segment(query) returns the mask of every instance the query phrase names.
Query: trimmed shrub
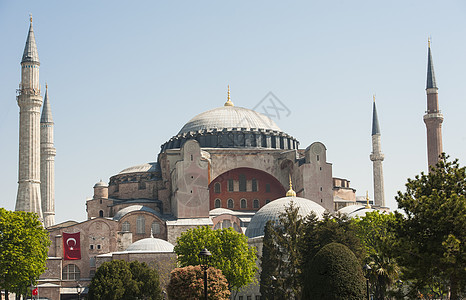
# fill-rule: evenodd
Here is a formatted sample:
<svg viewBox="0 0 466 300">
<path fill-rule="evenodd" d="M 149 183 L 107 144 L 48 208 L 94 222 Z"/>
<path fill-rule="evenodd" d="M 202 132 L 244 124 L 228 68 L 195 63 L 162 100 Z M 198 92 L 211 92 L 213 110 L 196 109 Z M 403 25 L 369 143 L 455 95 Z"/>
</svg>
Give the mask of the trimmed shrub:
<svg viewBox="0 0 466 300">
<path fill-rule="evenodd" d="M 330 243 L 317 252 L 313 259 L 311 264 L 312 268 L 309 273 L 308 281 L 304 282 L 303 299 L 340 300 L 362 300 L 366 298 L 365 285 L 365 279 L 360 265 L 358 260 L 352 251 L 344 245 L 337 243 Z"/>
</svg>

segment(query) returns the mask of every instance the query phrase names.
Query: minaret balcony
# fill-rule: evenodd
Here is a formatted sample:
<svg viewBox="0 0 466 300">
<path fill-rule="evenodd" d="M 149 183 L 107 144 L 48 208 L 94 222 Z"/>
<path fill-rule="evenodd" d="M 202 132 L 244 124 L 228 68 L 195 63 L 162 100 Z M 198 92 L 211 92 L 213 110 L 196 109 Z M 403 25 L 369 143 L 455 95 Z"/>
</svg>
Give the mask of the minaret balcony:
<svg viewBox="0 0 466 300">
<path fill-rule="evenodd" d="M 439 110 L 438 112 L 434 112 L 432 113 L 426 112 L 426 113 L 423 117 L 424 121 L 427 121 L 435 119 L 442 121 L 444 120 L 443 115 Z"/>
<path fill-rule="evenodd" d="M 380 153 L 371 153 L 370 158 L 371 161 L 383 161 L 384 159 L 384 154 Z"/>
</svg>

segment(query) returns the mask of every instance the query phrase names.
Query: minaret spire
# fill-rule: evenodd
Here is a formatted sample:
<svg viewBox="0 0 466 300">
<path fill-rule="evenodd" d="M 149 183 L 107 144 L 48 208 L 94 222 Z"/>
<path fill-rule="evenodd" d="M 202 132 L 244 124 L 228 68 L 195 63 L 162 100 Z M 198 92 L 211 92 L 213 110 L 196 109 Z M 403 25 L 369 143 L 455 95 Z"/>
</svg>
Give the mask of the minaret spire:
<svg viewBox="0 0 466 300">
<path fill-rule="evenodd" d="M 31 212 L 36 212 L 42 222 L 41 196 L 40 187 L 40 108 L 42 104 L 42 98 L 40 94 L 39 71 L 40 64 L 32 25 L 32 18 L 31 16 L 29 31 L 25 46 L 21 63 L 21 83 L 17 98 L 17 102 L 20 109 L 19 132 L 19 158 L 18 181 L 18 190 L 16 204 L 16 210 Z"/>
<path fill-rule="evenodd" d="M 377 113 L 375 99 L 375 94 L 373 97 L 373 109 L 372 132 L 372 152 L 369 159 L 373 162 L 373 173 L 374 195 L 374 205 L 380 207 L 385 207 L 384 186 L 383 168 L 382 163 L 384 159 L 384 155 L 381 150 L 381 137 L 380 130 Z"/>
<path fill-rule="evenodd" d="M 441 130 L 443 119 L 443 115 L 439 109 L 438 94 L 438 89 L 435 77 L 431 48 L 431 42 L 428 38 L 428 54 L 427 77 L 426 87 L 427 101 L 427 111 L 423 118 L 426 125 L 427 133 L 427 144 L 428 164 L 429 168 L 437 163 L 440 155 L 443 151 L 442 138 L 442 134 Z"/>
<path fill-rule="evenodd" d="M 41 192 L 41 203 L 44 219 L 44 225 L 46 228 L 55 224 L 55 196 L 54 173 L 54 161 L 56 154 L 56 150 L 54 147 L 54 140 L 53 136 L 54 132 L 54 127 L 48 90 L 48 86 L 46 83 L 46 88 L 40 123 L 40 170 Z"/>
<path fill-rule="evenodd" d="M 39 63 L 39 58 L 36 43 L 33 29 L 32 16 L 31 14 L 30 16 L 30 25 L 28 34 L 22 58 L 22 62 L 35 62 Z"/>
</svg>

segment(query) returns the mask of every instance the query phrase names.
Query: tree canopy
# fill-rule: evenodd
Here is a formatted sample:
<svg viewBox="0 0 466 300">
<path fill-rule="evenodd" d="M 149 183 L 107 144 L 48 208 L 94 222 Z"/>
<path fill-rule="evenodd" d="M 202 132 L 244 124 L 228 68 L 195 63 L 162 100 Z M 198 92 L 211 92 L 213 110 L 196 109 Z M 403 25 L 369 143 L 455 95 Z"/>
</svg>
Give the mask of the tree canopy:
<svg viewBox="0 0 466 300">
<path fill-rule="evenodd" d="M 299 299 L 301 292 L 302 253 L 300 249 L 304 233 L 304 220 L 299 214 L 299 208 L 295 206 L 293 202 L 289 202 L 291 203 L 285 207 L 285 211 L 279 215 L 279 220 L 276 224 L 269 221 L 266 225 L 264 234 L 262 255 L 261 260 L 260 289 L 262 296 L 267 299 Z M 272 280 L 273 276 L 276 279 Z"/>
<path fill-rule="evenodd" d="M 248 245 L 246 236 L 235 231 L 231 228 L 213 230 L 207 226 L 186 230 L 177 240 L 174 250 L 177 255 L 180 266 L 200 265 L 201 261 L 198 255 L 202 249 L 207 248 L 212 254 L 209 265 L 221 270 L 228 281 L 229 289 L 236 290 L 254 281 L 253 280 L 257 267 L 255 262 L 256 258 L 256 249 Z"/>
<path fill-rule="evenodd" d="M 397 242 L 393 228 L 393 224 L 395 220 L 394 214 L 384 212 L 374 211 L 367 213 L 362 217 L 354 219 L 357 235 L 360 239 L 365 249 L 366 256 L 364 260 L 371 268 L 369 275 L 371 283 L 371 288 L 376 300 L 382 300 L 386 298 L 390 288 L 399 277 L 400 269 L 393 253 L 393 245 Z"/>
<path fill-rule="evenodd" d="M 121 260 L 114 260 L 102 264 L 97 270 L 93 278 L 89 287 L 89 292 L 88 296 L 90 300 L 124 300 L 143 299 L 158 300 L 162 299 L 162 291 L 159 284 L 159 279 L 157 271 L 151 268 L 145 263 L 141 263 L 137 261 L 128 262 Z"/>
<path fill-rule="evenodd" d="M 45 271 L 48 249 L 50 242 L 48 233 L 39 220 L 37 215 L 34 213 L 19 211 L 10 211 L 0 208 L 0 288 L 20 294 L 25 294 L 26 291 L 37 278 Z"/>
<path fill-rule="evenodd" d="M 204 292 L 204 280 L 203 269 L 198 265 L 196 266 L 190 266 L 174 269 L 171 273 L 169 285 L 167 287 L 167 292 L 169 299 L 178 300 L 205 299 L 203 298 Z M 208 299 L 213 300 L 227 300 L 230 296 L 230 292 L 228 288 L 228 283 L 221 270 L 211 267 L 207 269 L 207 283 Z"/>
<path fill-rule="evenodd" d="M 450 293 L 450 299 L 460 299 L 466 291 L 466 250 L 465 246 L 466 236 L 466 167 L 460 167 L 458 160 L 449 161 L 447 155 L 443 154 L 436 166 L 431 168 L 428 174 L 421 173 L 413 179 L 408 179 L 405 193 L 399 192 L 396 197 L 398 207 L 404 211 L 404 215 L 397 213 L 395 224 L 398 242 L 395 246 L 399 255 L 399 262 L 404 268 L 404 277 L 412 282 L 415 291 L 427 291 L 438 297 Z"/>
<path fill-rule="evenodd" d="M 330 243 L 325 246 L 313 257 L 312 262 L 313 267 L 309 273 L 308 280 L 304 282 L 303 299 L 340 300 L 363 300 L 365 297 L 365 279 L 363 275 L 361 266 L 359 261 L 351 250 L 344 245 L 337 243 Z"/>
</svg>

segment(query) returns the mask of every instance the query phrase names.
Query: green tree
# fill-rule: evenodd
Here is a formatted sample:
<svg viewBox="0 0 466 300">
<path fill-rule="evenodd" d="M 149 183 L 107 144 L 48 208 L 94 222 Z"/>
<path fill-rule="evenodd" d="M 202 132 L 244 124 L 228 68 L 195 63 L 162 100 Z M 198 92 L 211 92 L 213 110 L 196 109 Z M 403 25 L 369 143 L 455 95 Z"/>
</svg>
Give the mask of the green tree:
<svg viewBox="0 0 466 300">
<path fill-rule="evenodd" d="M 280 213 L 278 223 L 274 223 L 268 222 L 264 231 L 263 249 L 261 261 L 261 269 L 260 284 L 261 294 L 267 299 L 300 299 L 302 286 L 301 281 L 302 254 L 299 249 L 304 232 L 304 220 L 299 214 L 299 208 L 291 202 L 285 208 L 284 212 Z M 276 280 L 271 280 L 273 275 Z M 314 214 L 309 218 L 315 218 Z"/>
<path fill-rule="evenodd" d="M 91 282 L 88 295 L 90 300 L 123 300 L 144 299 L 157 300 L 162 299 L 161 290 L 157 271 L 147 266 L 147 264 L 134 261 L 130 263 L 120 260 L 115 260 L 104 263 L 97 269 L 96 273 Z"/>
<path fill-rule="evenodd" d="M 306 288 L 303 291 L 303 299 L 340 300 L 364 300 L 366 296 L 365 289 L 365 281 L 359 261 L 351 250 L 344 245 L 337 243 L 330 243 L 325 246 L 313 257 L 312 262 L 313 267 L 309 274 L 308 281 L 303 282 Z"/>
<path fill-rule="evenodd" d="M 310 281 L 309 277 L 313 270 L 313 258 L 322 248 L 328 244 L 336 242 L 344 245 L 350 249 L 356 256 L 362 265 L 365 255 L 365 251 L 360 240 L 357 235 L 357 229 L 354 223 L 354 219 L 350 219 L 345 215 L 339 215 L 333 216 L 329 213 L 325 213 L 322 220 L 318 220 L 314 217 L 308 217 L 305 221 L 304 236 L 300 245 L 300 250 L 303 255 L 302 269 L 303 295 L 303 299 L 309 299 L 309 298 L 304 297 L 307 287 L 306 282 Z"/>
<path fill-rule="evenodd" d="M 395 217 L 393 213 L 389 213 L 375 211 L 367 213 L 364 217 L 353 219 L 357 230 L 357 235 L 360 239 L 365 249 L 366 256 L 365 261 L 371 268 L 369 276 L 372 283 L 373 291 L 376 300 L 385 299 L 390 288 L 398 278 L 400 269 L 393 254 L 393 246 L 396 241 L 395 234 L 393 228 Z"/>
<path fill-rule="evenodd" d="M 200 265 L 201 261 L 198 255 L 202 249 L 207 248 L 212 254 L 210 262 L 210 266 L 220 269 L 225 277 L 227 278 L 230 290 L 238 291 L 238 289 L 253 282 L 255 273 L 257 271 L 256 260 L 256 249 L 248 245 L 246 236 L 235 231 L 231 228 L 213 230 L 207 226 L 203 226 L 194 229 L 190 229 L 183 233 L 177 240 L 174 250 L 178 257 L 179 264 L 183 267 L 191 265 Z"/>
<path fill-rule="evenodd" d="M 0 208 L 0 288 L 9 291 L 24 295 L 34 281 L 45 271 L 48 249 L 50 242 L 47 230 L 46 231 L 35 213 L 24 212 L 20 211 L 10 211 Z"/>
<path fill-rule="evenodd" d="M 169 299 L 178 300 L 205 299 L 203 298 L 204 292 L 204 270 L 198 265 L 196 266 L 190 266 L 174 269 L 171 273 L 169 285 L 167 287 L 167 292 Z M 212 267 L 208 267 L 207 272 L 208 284 L 207 288 L 208 294 L 208 299 L 213 300 L 224 300 L 229 299 L 230 293 L 227 280 L 220 270 Z"/>
<path fill-rule="evenodd" d="M 411 281 L 416 291 L 422 291 L 427 290 L 438 297 L 450 293 L 450 299 L 460 299 L 466 288 L 466 252 L 465 248 L 466 234 L 466 167 L 460 167 L 458 160 L 449 161 L 447 155 L 443 154 L 436 166 L 431 168 L 428 174 L 421 173 L 413 179 L 408 179 L 405 193 L 399 192 L 396 197 L 398 207 L 404 211 L 405 215 L 397 213 L 396 232 L 399 243 L 395 246 L 399 251 L 399 263 L 405 267 L 404 276 Z"/>
<path fill-rule="evenodd" d="M 261 295 L 264 300 L 268 299 L 281 298 L 285 296 L 280 292 L 280 296 L 278 291 L 276 291 L 276 287 L 277 281 L 279 277 L 279 273 L 281 269 L 281 265 L 283 261 L 280 254 L 282 253 L 279 249 L 275 241 L 275 236 L 274 225 L 273 221 L 268 221 L 265 226 L 264 233 L 261 261 L 260 286 L 260 291 Z"/>
</svg>

